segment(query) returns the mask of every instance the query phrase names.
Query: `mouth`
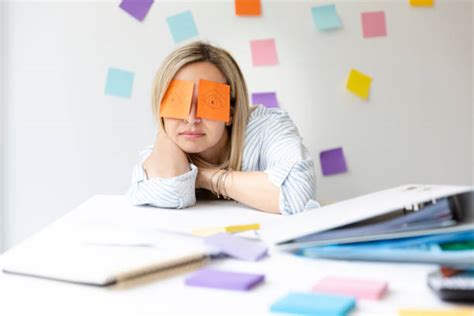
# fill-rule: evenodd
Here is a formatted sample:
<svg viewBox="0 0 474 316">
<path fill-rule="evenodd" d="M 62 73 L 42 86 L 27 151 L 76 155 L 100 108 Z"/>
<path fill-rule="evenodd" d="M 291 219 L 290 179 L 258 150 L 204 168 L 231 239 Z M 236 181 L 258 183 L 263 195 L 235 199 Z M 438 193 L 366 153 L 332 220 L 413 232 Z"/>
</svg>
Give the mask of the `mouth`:
<svg viewBox="0 0 474 316">
<path fill-rule="evenodd" d="M 189 139 L 197 139 L 205 135 L 204 133 L 198 132 L 181 132 L 183 133 L 179 133 L 179 135 Z"/>
</svg>

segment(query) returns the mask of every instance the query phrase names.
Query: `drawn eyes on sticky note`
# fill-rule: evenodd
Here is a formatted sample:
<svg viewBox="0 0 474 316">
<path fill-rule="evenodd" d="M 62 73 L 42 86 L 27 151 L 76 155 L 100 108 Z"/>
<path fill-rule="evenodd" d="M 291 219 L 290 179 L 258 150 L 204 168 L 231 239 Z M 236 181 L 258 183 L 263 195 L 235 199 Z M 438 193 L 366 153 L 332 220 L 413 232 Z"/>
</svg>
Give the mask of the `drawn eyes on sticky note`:
<svg viewBox="0 0 474 316">
<path fill-rule="evenodd" d="M 197 107 L 197 116 L 199 117 L 227 122 L 230 120 L 230 86 L 226 84 L 204 80 L 200 80 L 199 83 L 198 102 Z"/>
<path fill-rule="evenodd" d="M 166 117 L 180 119 L 187 119 L 189 115 L 189 112 L 193 93 L 194 85 L 193 81 L 176 80 L 172 80 L 160 105 L 160 117 Z"/>
<path fill-rule="evenodd" d="M 221 121 L 228 122 L 230 118 L 230 85 L 204 80 L 199 80 L 199 86 L 197 108 L 196 116 L 202 118 Z M 164 97 L 160 106 L 160 116 L 169 118 L 184 119 L 188 118 L 193 95 L 194 81 L 172 80 Z"/>
</svg>

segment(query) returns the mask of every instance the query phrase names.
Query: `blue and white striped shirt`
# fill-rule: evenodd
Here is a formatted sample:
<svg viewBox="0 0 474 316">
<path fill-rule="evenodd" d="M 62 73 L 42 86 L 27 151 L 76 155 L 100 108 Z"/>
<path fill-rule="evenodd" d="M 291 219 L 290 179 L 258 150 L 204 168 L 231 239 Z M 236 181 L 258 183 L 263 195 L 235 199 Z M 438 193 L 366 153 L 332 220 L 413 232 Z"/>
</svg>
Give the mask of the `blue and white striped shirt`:
<svg viewBox="0 0 474 316">
<path fill-rule="evenodd" d="M 263 171 L 268 174 L 270 181 L 280 188 L 280 197 L 279 204 L 281 213 L 286 215 L 298 213 L 310 208 L 319 207 L 319 203 L 314 200 L 315 194 L 315 182 L 314 163 L 304 145 L 296 127 L 286 111 L 279 109 L 268 109 L 262 106 L 257 106 L 250 115 L 246 130 L 246 136 L 242 160 L 241 171 Z M 133 205 L 149 205 L 166 208 L 184 208 L 196 204 L 195 183 L 198 170 L 195 165 L 190 164 L 190 172 L 171 178 L 157 178 L 147 179 L 142 164 L 154 149 L 150 146 L 140 154 L 139 163 L 134 167 L 131 186 L 127 195 Z"/>
</svg>

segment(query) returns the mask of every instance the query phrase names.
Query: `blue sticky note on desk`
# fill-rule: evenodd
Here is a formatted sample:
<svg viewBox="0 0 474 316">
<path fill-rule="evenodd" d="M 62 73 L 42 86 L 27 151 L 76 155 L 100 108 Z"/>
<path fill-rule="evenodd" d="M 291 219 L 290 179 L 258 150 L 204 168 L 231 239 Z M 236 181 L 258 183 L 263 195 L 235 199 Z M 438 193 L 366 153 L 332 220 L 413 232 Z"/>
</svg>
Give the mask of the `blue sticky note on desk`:
<svg viewBox="0 0 474 316">
<path fill-rule="evenodd" d="M 107 76 L 105 90 L 105 94 L 126 98 L 130 98 L 132 91 L 133 81 L 134 77 L 134 73 L 128 71 L 115 68 L 109 68 Z"/>
<path fill-rule="evenodd" d="M 183 41 L 197 36 L 198 34 L 195 24 L 193 16 L 191 11 L 184 11 L 184 12 L 171 16 L 167 18 L 167 22 L 171 33 L 175 43 L 178 43 Z"/>
<path fill-rule="evenodd" d="M 355 307 L 355 299 L 351 297 L 345 296 L 328 295 L 308 293 L 291 293 L 280 299 L 270 306 L 270 311 L 278 313 L 300 314 L 324 316 L 344 316 Z"/>
<path fill-rule="evenodd" d="M 333 5 L 324 5 L 312 7 L 312 14 L 314 22 L 320 31 L 324 31 L 329 30 L 336 29 L 341 27 L 341 21 L 336 11 L 336 7 L 332 4 Z"/>
</svg>

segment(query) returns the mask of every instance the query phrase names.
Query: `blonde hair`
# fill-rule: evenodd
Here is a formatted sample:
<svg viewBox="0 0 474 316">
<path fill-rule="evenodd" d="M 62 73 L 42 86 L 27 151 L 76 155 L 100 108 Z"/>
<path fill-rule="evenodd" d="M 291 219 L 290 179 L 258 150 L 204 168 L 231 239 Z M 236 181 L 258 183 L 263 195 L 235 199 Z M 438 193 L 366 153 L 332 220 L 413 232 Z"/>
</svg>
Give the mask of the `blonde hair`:
<svg viewBox="0 0 474 316">
<path fill-rule="evenodd" d="M 225 50 L 200 41 L 196 41 L 188 44 L 177 49 L 165 58 L 155 77 L 152 89 L 152 107 L 154 116 L 159 124 L 162 131 L 164 131 L 164 123 L 159 114 L 159 108 L 168 86 L 175 75 L 181 68 L 189 64 L 197 62 L 208 62 L 213 64 L 221 71 L 230 87 L 230 91 L 232 124 L 227 127 L 230 134 L 230 145 L 228 142 L 226 150 L 223 154 L 225 160 L 218 166 L 212 165 L 196 155 L 188 154 L 190 161 L 201 166 L 224 168 L 239 171 L 241 170 L 242 156 L 245 139 L 245 132 L 248 118 L 250 114 L 250 109 L 246 82 L 238 65 L 232 56 Z"/>
</svg>

